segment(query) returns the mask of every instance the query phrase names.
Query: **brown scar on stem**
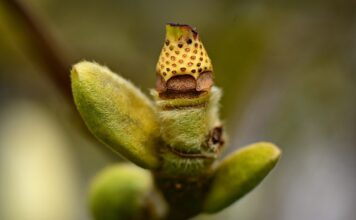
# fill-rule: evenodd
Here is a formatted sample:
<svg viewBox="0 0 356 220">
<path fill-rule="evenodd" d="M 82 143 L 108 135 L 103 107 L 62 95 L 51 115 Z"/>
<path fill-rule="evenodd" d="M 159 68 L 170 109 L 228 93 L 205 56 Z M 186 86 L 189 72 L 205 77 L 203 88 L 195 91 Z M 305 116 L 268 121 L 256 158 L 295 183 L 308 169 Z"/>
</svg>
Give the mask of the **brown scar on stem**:
<svg viewBox="0 0 356 220">
<path fill-rule="evenodd" d="M 205 91 L 195 91 L 181 92 L 172 90 L 168 90 L 165 92 L 159 93 L 159 97 L 163 99 L 169 99 L 184 98 L 188 98 L 188 99 L 192 98 L 196 98 L 206 93 Z"/>
<path fill-rule="evenodd" d="M 221 151 L 225 143 L 224 137 L 223 132 L 224 134 L 224 130 L 222 125 L 218 125 L 220 126 L 216 126 L 211 129 L 206 140 L 206 143 L 203 147 L 214 153 L 218 155 Z"/>
<path fill-rule="evenodd" d="M 222 137 L 223 137 L 223 128 L 222 126 L 218 126 L 214 128 L 211 133 L 211 139 L 213 144 L 217 144 L 222 145 L 224 144 L 224 141 Z"/>
</svg>

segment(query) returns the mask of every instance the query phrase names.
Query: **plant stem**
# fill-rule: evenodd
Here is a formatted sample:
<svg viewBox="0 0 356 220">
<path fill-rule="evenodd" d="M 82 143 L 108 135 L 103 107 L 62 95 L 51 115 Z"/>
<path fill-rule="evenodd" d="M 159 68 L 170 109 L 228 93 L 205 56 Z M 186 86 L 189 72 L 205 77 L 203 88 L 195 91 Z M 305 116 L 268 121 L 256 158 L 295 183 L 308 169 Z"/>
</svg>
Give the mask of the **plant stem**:
<svg viewBox="0 0 356 220">
<path fill-rule="evenodd" d="M 162 192 L 163 196 L 167 202 L 169 207 L 168 214 L 165 219 L 176 220 L 181 220 L 188 219 L 200 213 L 206 193 L 210 185 L 211 180 L 210 175 L 205 174 L 200 176 L 194 177 L 168 177 L 162 176 L 156 173 L 153 173 L 155 180 L 156 187 Z"/>
<path fill-rule="evenodd" d="M 37 53 L 41 57 L 40 61 L 43 67 L 45 67 L 47 71 L 46 72 L 48 76 L 53 83 L 59 90 L 68 100 L 72 100 L 69 72 L 70 67 L 69 63 L 67 59 L 56 44 L 54 40 L 51 36 L 48 30 L 46 30 L 44 25 L 41 24 L 35 13 L 20 0 L 3 0 L 8 7 L 11 14 L 28 28 L 29 35 L 31 42 Z"/>
<path fill-rule="evenodd" d="M 12 17 L 17 20 L 26 28 L 27 34 L 30 41 L 33 52 L 40 57 L 38 60 L 45 71 L 43 71 L 52 83 L 69 104 L 71 110 L 67 115 L 89 140 L 96 144 L 95 145 L 102 149 L 101 144 L 93 136 L 83 122 L 74 104 L 71 90 L 70 71 L 71 65 L 68 58 L 47 29 L 33 10 L 21 0 L 3 0 L 4 3 Z M 104 151 L 111 157 L 113 157 L 110 151 Z"/>
</svg>

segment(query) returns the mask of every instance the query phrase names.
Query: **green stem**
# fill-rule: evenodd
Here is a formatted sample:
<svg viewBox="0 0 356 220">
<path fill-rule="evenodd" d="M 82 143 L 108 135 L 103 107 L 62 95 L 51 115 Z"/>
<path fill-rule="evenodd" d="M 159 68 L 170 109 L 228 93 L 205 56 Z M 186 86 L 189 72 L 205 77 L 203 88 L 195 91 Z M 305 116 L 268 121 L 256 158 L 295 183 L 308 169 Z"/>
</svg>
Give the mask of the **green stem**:
<svg viewBox="0 0 356 220">
<path fill-rule="evenodd" d="M 169 209 L 167 215 L 165 219 L 174 220 L 181 220 L 188 219 L 199 214 L 201 212 L 204 199 L 209 188 L 211 181 L 210 175 L 204 175 L 197 177 L 191 178 L 187 177 L 181 178 L 169 177 L 161 176 L 156 173 L 154 175 L 156 187 L 159 189 L 168 204 Z"/>
</svg>

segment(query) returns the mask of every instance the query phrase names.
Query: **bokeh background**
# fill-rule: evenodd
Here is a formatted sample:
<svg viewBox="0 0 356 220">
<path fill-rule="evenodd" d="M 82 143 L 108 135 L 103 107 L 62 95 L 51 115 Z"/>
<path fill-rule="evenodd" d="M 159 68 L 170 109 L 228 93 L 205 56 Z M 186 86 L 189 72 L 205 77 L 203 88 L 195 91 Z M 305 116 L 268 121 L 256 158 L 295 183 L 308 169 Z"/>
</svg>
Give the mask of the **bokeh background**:
<svg viewBox="0 0 356 220">
<path fill-rule="evenodd" d="M 14 5 L 12 0 L 0 0 L 0 219 L 9 220 L 83 220 L 90 219 L 86 201 L 86 194 L 91 179 L 106 165 L 124 161 L 96 142 L 82 125 L 71 100 L 68 88 L 70 66 L 83 59 L 92 60 L 107 65 L 114 71 L 131 80 L 146 93 L 155 85 L 155 64 L 164 40 L 164 25 L 168 22 L 186 23 L 197 27 L 214 65 L 216 84 L 224 89 L 221 110 L 230 138 L 228 153 L 252 142 L 263 140 L 275 142 L 283 151 L 283 157 L 276 168 L 259 187 L 243 199 L 216 215 L 203 215 L 195 219 L 288 220 L 346 220 L 355 219 L 356 211 L 356 3 L 352 0 L 267 1 L 199 0 L 194 1 L 96 0 L 27 0 L 22 2 L 30 13 L 35 25 L 44 35 L 44 39 L 39 39 L 28 21 Z"/>
</svg>

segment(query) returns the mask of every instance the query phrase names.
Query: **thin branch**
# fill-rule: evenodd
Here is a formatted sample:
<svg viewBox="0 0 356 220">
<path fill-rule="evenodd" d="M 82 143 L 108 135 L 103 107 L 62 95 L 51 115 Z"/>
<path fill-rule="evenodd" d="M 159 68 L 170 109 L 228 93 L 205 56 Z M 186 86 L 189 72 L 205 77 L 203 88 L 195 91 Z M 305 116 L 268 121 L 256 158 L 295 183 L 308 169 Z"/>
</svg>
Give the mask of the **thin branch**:
<svg viewBox="0 0 356 220">
<path fill-rule="evenodd" d="M 29 29 L 29 33 L 31 42 L 36 50 L 41 59 L 40 60 L 41 64 L 46 68 L 49 78 L 60 91 L 68 100 L 72 100 L 70 85 L 69 70 L 70 66 L 67 60 L 63 55 L 60 50 L 56 45 L 54 40 L 49 33 L 41 23 L 35 14 L 20 0 L 4 0 L 5 4 L 7 5 L 10 12 L 13 15 L 23 23 Z"/>
<path fill-rule="evenodd" d="M 39 61 L 46 71 L 44 72 L 50 80 L 57 88 L 63 96 L 68 102 L 71 109 L 71 115 L 67 116 L 71 119 L 74 118 L 74 124 L 93 142 L 107 153 L 112 157 L 113 154 L 100 146 L 103 145 L 97 141 L 89 131 L 80 118 L 79 114 L 75 108 L 71 91 L 71 85 L 69 73 L 71 66 L 63 52 L 60 48 L 55 40 L 45 26 L 31 9 L 21 0 L 2 0 L 9 11 L 14 18 L 20 21 L 24 26 L 28 28 L 28 35 L 31 45 L 39 56 Z"/>
</svg>

